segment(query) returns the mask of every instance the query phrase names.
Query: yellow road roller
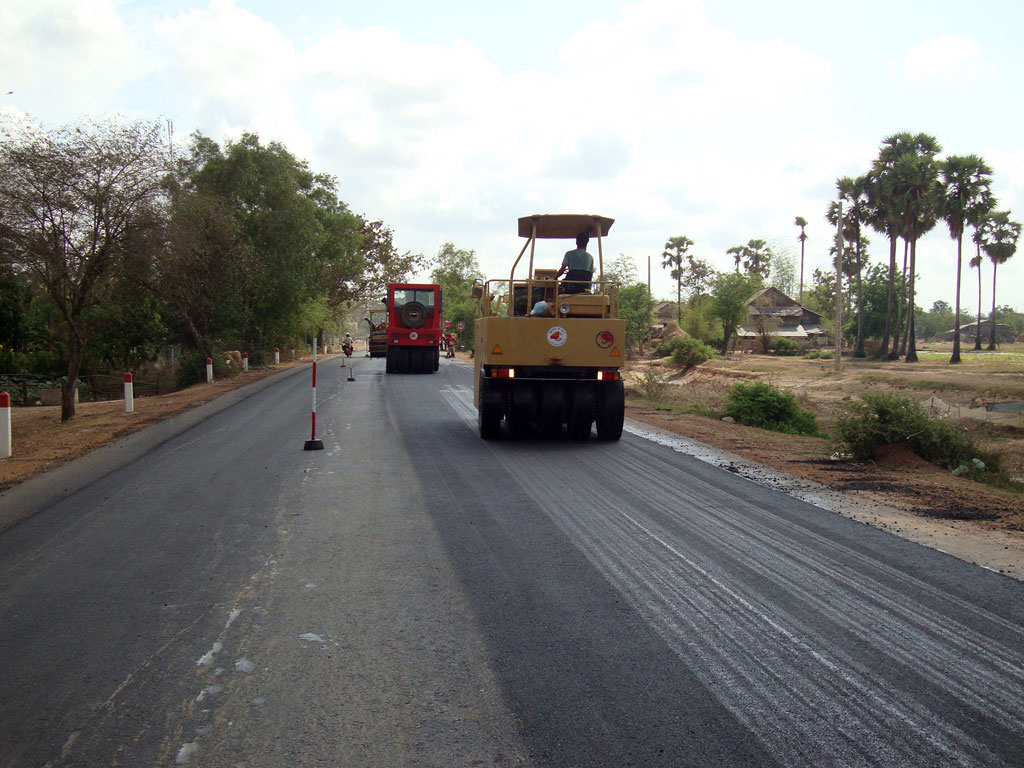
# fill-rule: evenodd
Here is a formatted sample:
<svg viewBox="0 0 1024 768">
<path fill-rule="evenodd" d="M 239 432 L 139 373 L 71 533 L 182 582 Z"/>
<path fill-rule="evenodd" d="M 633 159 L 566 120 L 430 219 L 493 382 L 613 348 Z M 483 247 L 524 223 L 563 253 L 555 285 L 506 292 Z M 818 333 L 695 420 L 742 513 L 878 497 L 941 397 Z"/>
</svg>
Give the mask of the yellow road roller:
<svg viewBox="0 0 1024 768">
<path fill-rule="evenodd" d="M 587 440 L 595 426 L 598 440 L 613 441 L 621 438 L 624 415 L 624 389 L 620 370 L 625 353 L 625 321 L 619 318 L 619 283 L 603 279 L 603 244 L 614 219 L 590 214 L 550 214 L 521 217 L 518 221 L 518 235 L 527 239 L 506 278 L 477 281 L 473 293 L 479 301 L 479 316 L 475 322 L 475 401 L 481 438 L 492 439 L 503 435 L 503 422 L 510 437 Z M 550 239 L 575 240 L 578 247 L 570 252 L 543 242 Z M 596 239 L 596 258 L 589 253 L 593 246 Z"/>
</svg>

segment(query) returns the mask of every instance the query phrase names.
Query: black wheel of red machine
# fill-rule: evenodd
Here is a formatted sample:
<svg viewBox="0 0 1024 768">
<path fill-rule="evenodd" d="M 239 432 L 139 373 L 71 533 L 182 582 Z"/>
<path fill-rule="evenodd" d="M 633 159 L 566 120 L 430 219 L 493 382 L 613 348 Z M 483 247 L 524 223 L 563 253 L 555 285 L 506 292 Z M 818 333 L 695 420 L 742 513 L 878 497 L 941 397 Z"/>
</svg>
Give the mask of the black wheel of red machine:
<svg viewBox="0 0 1024 768">
<path fill-rule="evenodd" d="M 417 301 L 412 301 L 405 304 L 400 311 L 400 317 L 406 328 L 416 329 L 422 327 L 427 319 L 427 309 L 423 304 Z"/>
<path fill-rule="evenodd" d="M 500 436 L 500 426 L 503 415 L 504 393 L 486 379 L 481 379 L 480 402 L 478 413 L 478 424 L 480 435 L 483 439 L 493 439 Z"/>
<path fill-rule="evenodd" d="M 508 419 L 510 433 L 513 438 L 520 439 L 531 437 L 532 431 L 533 407 L 534 402 L 533 391 L 529 384 L 522 382 L 518 382 L 511 388 Z"/>
<path fill-rule="evenodd" d="M 395 372 L 395 354 L 396 348 L 388 346 L 385 353 L 386 361 L 386 373 L 390 374 Z"/>
<path fill-rule="evenodd" d="M 439 371 L 439 366 L 440 352 L 439 348 L 434 348 L 433 353 L 433 372 Z"/>
<path fill-rule="evenodd" d="M 401 373 L 408 373 L 412 372 L 412 349 L 407 347 L 399 347 L 396 368 L 396 372 Z"/>
<path fill-rule="evenodd" d="M 541 435 L 547 439 L 556 439 L 561 436 L 562 425 L 565 420 L 565 387 L 562 382 L 554 381 L 544 382 L 541 392 L 540 417 Z"/>
<path fill-rule="evenodd" d="M 573 440 L 585 440 L 589 437 L 594 419 L 594 400 L 593 385 L 588 382 L 575 384 L 570 390 L 570 398 L 567 409 L 567 422 L 569 437 Z"/>
<path fill-rule="evenodd" d="M 601 385 L 598 390 L 595 418 L 598 438 L 605 441 L 615 441 L 620 439 L 623 427 L 624 417 L 624 387 L 622 381 L 613 381 Z"/>
</svg>

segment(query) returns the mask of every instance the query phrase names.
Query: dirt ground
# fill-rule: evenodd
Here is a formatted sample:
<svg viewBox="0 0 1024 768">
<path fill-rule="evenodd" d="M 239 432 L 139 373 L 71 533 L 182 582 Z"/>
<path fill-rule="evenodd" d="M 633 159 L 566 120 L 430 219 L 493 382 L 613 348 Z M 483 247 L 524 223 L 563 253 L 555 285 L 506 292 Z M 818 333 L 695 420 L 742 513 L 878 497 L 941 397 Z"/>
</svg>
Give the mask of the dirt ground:
<svg viewBox="0 0 1024 768">
<path fill-rule="evenodd" d="M 897 449 L 869 464 L 854 464 L 832 460 L 833 449 L 825 439 L 790 436 L 726 423 L 716 418 L 685 412 L 694 408 L 720 409 L 729 388 L 738 380 L 762 378 L 795 390 L 802 405 L 814 411 L 824 426 L 833 420 L 844 402 L 860 392 L 883 386 L 914 394 L 921 401 L 934 392 L 946 402 L 966 406 L 992 400 L 1024 399 L 1024 362 L 954 367 L 941 360 L 929 361 L 914 370 L 904 364 L 852 361 L 837 375 L 831 361 L 739 355 L 729 359 L 711 361 L 684 374 L 659 360 L 634 360 L 627 366 L 627 417 L 723 449 L 792 476 L 817 483 L 848 498 L 869 504 L 872 513 L 851 516 L 1024 580 L 1024 496 L 961 479 L 906 452 Z M 167 395 L 135 399 L 135 413 L 125 414 L 123 401 L 79 404 L 76 417 L 66 425 L 59 422 L 59 407 L 12 408 L 13 457 L 0 461 L 0 491 L 120 437 L 305 360 L 250 371 Z M 980 442 L 1001 451 L 1013 475 L 1024 476 L 1024 430 L 978 423 L 964 424 Z M 669 380 L 667 393 L 657 405 L 638 397 L 637 378 L 650 370 Z M 471 360 L 460 352 L 461 361 L 471 365 Z"/>
</svg>

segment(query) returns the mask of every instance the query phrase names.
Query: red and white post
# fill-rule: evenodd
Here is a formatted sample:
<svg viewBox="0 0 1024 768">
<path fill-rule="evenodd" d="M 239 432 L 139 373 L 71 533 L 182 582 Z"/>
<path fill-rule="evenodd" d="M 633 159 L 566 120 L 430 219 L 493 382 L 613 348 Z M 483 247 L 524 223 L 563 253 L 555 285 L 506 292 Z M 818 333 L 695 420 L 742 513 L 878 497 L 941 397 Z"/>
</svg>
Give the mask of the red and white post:
<svg viewBox="0 0 1024 768">
<path fill-rule="evenodd" d="M 242 368 L 243 372 L 248 372 L 248 353 L 243 351 L 242 356 Z"/>
<path fill-rule="evenodd" d="M 134 413 L 133 380 L 131 372 L 126 372 L 124 375 L 124 391 L 125 413 Z"/>
<path fill-rule="evenodd" d="M 317 360 L 317 339 L 314 337 L 312 345 L 312 353 L 313 357 L 312 368 L 312 426 L 311 439 L 306 441 L 304 446 L 304 450 L 322 450 L 324 447 L 322 440 L 317 439 L 316 434 L 316 382 Z"/>
<path fill-rule="evenodd" d="M 274 356 L 274 360 L 275 364 L 276 365 L 280 363 L 280 353 L 279 348 L 275 348 Z"/>
<path fill-rule="evenodd" d="M 10 395 L 5 391 L 0 391 L 0 459 L 5 459 L 11 457 L 12 451 L 11 414 Z"/>
<path fill-rule="evenodd" d="M 213 383 L 213 363 L 212 358 L 207 357 L 206 362 L 206 379 L 207 383 Z"/>
<path fill-rule="evenodd" d="M 293 361 L 295 358 L 295 346 L 291 344 L 290 350 L 291 348 L 291 357 Z"/>
</svg>

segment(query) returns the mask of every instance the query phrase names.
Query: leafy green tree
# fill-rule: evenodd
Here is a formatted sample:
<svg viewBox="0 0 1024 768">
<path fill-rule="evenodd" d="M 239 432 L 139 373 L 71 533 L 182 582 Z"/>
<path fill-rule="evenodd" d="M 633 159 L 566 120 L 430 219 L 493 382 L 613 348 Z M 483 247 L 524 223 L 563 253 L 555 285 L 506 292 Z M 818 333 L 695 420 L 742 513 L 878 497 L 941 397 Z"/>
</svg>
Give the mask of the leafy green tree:
<svg viewBox="0 0 1024 768">
<path fill-rule="evenodd" d="M 0 258 L 26 273 L 53 302 L 59 315 L 66 359 L 66 376 L 62 386 L 61 422 L 69 421 L 75 414 L 74 394 L 85 353 L 96 332 L 97 309 L 105 305 L 114 277 L 130 255 L 149 254 L 161 247 L 166 197 L 161 184 L 168 167 L 160 124 L 107 122 L 71 126 L 49 131 L 17 126 L 8 127 L 0 147 Z"/>
<path fill-rule="evenodd" d="M 705 260 L 695 256 L 691 253 L 687 253 L 687 265 L 682 280 L 682 284 L 691 298 L 702 295 L 706 295 L 709 287 L 709 282 L 716 272 L 711 264 Z"/>
<path fill-rule="evenodd" d="M 622 286 L 626 286 L 638 282 L 638 271 L 634 260 L 624 254 L 621 254 L 606 264 L 604 271 L 604 278 L 606 281 L 617 282 Z"/>
<path fill-rule="evenodd" d="M 748 313 L 747 301 L 762 287 L 763 283 L 761 276 L 755 272 L 749 275 L 736 272 L 732 273 L 721 273 L 712 280 L 712 313 L 723 323 L 722 353 L 726 354 L 736 329 L 745 319 Z"/>
<path fill-rule="evenodd" d="M 681 297 L 683 280 L 685 275 L 685 269 L 683 265 L 683 260 L 689 249 L 694 243 L 690 238 L 683 236 L 668 238 L 662 254 L 662 268 L 670 268 L 670 274 L 677 284 L 677 321 L 681 321 L 682 305 Z"/>
<path fill-rule="evenodd" d="M 710 295 L 702 294 L 694 294 L 690 299 L 683 313 L 681 328 L 690 336 L 706 343 L 721 347 L 722 324 L 713 311 L 713 301 Z"/>
<path fill-rule="evenodd" d="M 794 260 L 787 249 L 774 251 L 772 260 L 770 277 L 768 281 L 769 285 L 776 288 L 788 296 L 793 296 L 793 292 L 796 285 L 796 278 Z"/>
<path fill-rule="evenodd" d="M 808 223 L 804 217 L 800 216 L 795 216 L 794 224 L 800 228 L 800 234 L 797 236 L 800 243 L 800 258 L 799 281 L 799 302 L 803 304 L 803 291 L 804 263 L 805 243 L 808 238 L 805 230 Z"/>
<path fill-rule="evenodd" d="M 962 255 L 962 244 L 964 231 L 967 223 L 981 221 L 993 207 L 995 202 L 990 189 L 992 171 L 978 155 L 957 156 L 953 154 L 939 164 L 941 184 L 938 213 L 947 223 L 951 238 L 957 242 L 957 255 L 955 283 L 954 328 L 953 350 L 950 364 L 961 363 L 960 346 L 960 327 Z"/>
<path fill-rule="evenodd" d="M 948 302 L 941 300 L 936 300 L 926 314 L 918 311 L 916 323 L 920 334 L 923 338 L 927 338 L 942 334 L 951 328 L 955 328 L 956 316 L 953 308 Z"/>
<path fill-rule="evenodd" d="M 1021 231 L 1021 224 L 1011 220 L 1009 211 L 1001 211 L 991 214 L 982 227 L 982 248 L 993 264 L 993 301 L 991 319 L 991 329 L 990 340 L 987 348 L 993 351 L 996 347 L 996 275 L 998 265 L 1004 263 L 1015 254 Z"/>
<path fill-rule="evenodd" d="M 637 282 L 621 287 L 619 295 L 619 309 L 620 317 L 625 321 L 627 346 L 631 348 L 638 348 L 647 340 L 654 317 L 653 313 L 654 301 L 645 283 Z"/>
<path fill-rule="evenodd" d="M 474 322 L 476 314 L 476 300 L 472 298 L 471 293 L 474 280 L 484 278 L 476 258 L 475 251 L 456 248 L 453 243 L 447 242 L 442 245 L 434 259 L 431 280 L 441 286 L 444 306 L 443 310 L 445 319 L 454 323 L 461 321 L 466 324 L 466 330 L 461 333 L 461 341 L 467 346 L 473 343 Z"/>
</svg>

